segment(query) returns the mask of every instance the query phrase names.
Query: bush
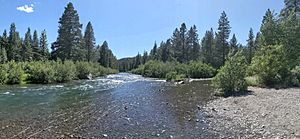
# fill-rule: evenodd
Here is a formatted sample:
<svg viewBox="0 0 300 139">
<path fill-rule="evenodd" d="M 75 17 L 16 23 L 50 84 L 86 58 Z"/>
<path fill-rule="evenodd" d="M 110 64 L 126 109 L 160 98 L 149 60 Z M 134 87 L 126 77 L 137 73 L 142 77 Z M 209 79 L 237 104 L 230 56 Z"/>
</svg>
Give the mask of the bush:
<svg viewBox="0 0 300 139">
<path fill-rule="evenodd" d="M 182 81 L 183 79 L 182 75 L 178 75 L 177 72 L 170 72 L 166 74 L 166 77 L 167 81 L 173 81 L 177 82 L 178 81 Z"/>
<path fill-rule="evenodd" d="M 250 69 L 253 73 L 254 75 L 258 77 L 258 82 L 263 85 L 270 86 L 278 85 L 280 84 L 284 84 L 289 81 L 288 80 L 289 75 L 288 66 L 285 56 L 284 52 L 283 47 L 279 45 L 274 45 L 276 46 L 266 46 L 262 47 L 260 51 L 256 54 L 251 65 Z"/>
<path fill-rule="evenodd" d="M 7 75 L 8 68 L 7 64 L 1 64 L 0 67 L 0 85 L 6 84 L 7 80 L 7 79 L 8 73 Z"/>
<path fill-rule="evenodd" d="M 296 66 L 295 68 L 291 70 L 291 76 L 292 74 L 291 79 L 291 84 L 292 86 L 296 86 L 299 87 L 300 85 L 300 66 Z"/>
<path fill-rule="evenodd" d="M 144 66 L 143 75 L 147 77 L 160 78 L 165 78 L 167 73 L 171 71 L 175 71 L 173 67 L 173 66 L 169 65 L 171 64 L 166 64 L 162 62 L 156 61 L 151 61 L 147 62 Z"/>
<path fill-rule="evenodd" d="M 193 78 L 210 78 L 214 76 L 216 72 L 216 70 L 210 66 L 206 64 L 204 64 L 200 62 L 193 62 L 189 64 L 184 64 L 176 62 L 168 62 L 164 63 L 160 61 L 148 61 L 146 64 L 139 66 L 140 67 L 131 71 L 131 72 L 135 74 L 139 74 L 147 77 L 160 78 L 166 78 L 167 80 L 176 79 L 175 74 L 176 73 L 178 81 L 179 80 L 180 80 L 188 75 L 189 75 Z"/>
<path fill-rule="evenodd" d="M 27 77 L 27 76 L 24 71 L 23 69 L 23 65 L 22 64 L 24 63 L 20 63 L 10 62 L 8 64 L 8 70 L 9 68 L 7 75 L 7 83 L 10 84 L 23 84 L 27 82 L 25 82 Z"/>
<path fill-rule="evenodd" d="M 29 68 L 27 70 L 28 75 L 28 79 L 27 79 L 30 83 L 34 83 L 43 84 L 51 83 L 55 82 L 55 73 L 54 69 L 52 65 L 52 63 L 48 62 L 32 62 L 29 64 Z"/>
<path fill-rule="evenodd" d="M 55 69 L 55 78 L 56 82 L 61 83 L 68 82 L 72 80 L 76 79 L 76 69 L 75 64 L 71 61 L 65 61 L 63 62 L 56 62 L 54 67 Z"/>
<path fill-rule="evenodd" d="M 193 62 L 188 65 L 189 73 L 189 75 L 193 78 L 211 78 L 215 76 L 216 70 L 212 67 L 206 64 L 198 62 Z"/>
<path fill-rule="evenodd" d="M 77 77 L 79 79 L 88 79 L 88 75 L 90 74 L 94 75 L 94 72 L 97 70 L 93 70 L 94 67 L 90 64 L 92 63 L 86 62 L 77 62 L 75 63 L 76 67 Z"/>
<path fill-rule="evenodd" d="M 213 85 L 223 93 L 224 93 L 224 96 L 228 96 L 233 94 L 237 92 L 242 92 L 247 90 L 247 84 L 245 79 L 247 66 L 245 57 L 243 56 L 241 50 L 234 55 L 228 58 L 228 59 L 225 64 L 219 71 L 219 72 L 213 80 Z"/>
</svg>

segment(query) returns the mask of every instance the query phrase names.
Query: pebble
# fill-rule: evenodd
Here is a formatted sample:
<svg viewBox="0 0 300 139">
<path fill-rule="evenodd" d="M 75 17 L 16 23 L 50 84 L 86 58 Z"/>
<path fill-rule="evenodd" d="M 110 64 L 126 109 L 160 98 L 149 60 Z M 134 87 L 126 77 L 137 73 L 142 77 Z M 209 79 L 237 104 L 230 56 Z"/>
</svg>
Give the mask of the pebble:
<svg viewBox="0 0 300 139">
<path fill-rule="evenodd" d="M 107 134 L 103 134 L 103 137 L 108 137 L 108 135 Z"/>
</svg>

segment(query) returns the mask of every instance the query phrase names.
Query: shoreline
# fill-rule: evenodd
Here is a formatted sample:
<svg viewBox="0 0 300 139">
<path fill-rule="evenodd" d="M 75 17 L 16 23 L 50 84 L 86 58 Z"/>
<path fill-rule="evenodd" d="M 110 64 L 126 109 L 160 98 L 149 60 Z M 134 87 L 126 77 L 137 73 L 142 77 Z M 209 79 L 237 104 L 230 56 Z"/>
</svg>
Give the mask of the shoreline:
<svg viewBox="0 0 300 139">
<path fill-rule="evenodd" d="M 222 138 L 300 138 L 300 101 L 300 88 L 296 88 L 282 89 L 278 90 L 253 87 L 249 87 L 250 93 L 226 98 L 217 98 L 210 101 L 203 107 L 203 111 L 212 131 L 221 135 Z"/>
</svg>

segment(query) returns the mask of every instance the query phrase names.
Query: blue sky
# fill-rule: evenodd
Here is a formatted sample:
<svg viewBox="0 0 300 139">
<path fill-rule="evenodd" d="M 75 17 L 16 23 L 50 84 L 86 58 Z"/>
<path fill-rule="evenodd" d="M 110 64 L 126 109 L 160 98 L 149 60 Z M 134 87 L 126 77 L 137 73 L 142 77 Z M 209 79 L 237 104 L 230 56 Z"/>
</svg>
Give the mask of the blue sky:
<svg viewBox="0 0 300 139">
<path fill-rule="evenodd" d="M 108 41 L 110 47 L 118 58 L 134 56 L 139 52 L 146 50 L 150 50 L 153 46 L 154 41 L 160 42 L 170 37 L 175 28 L 180 26 L 184 21 L 188 26 L 196 25 L 199 31 L 200 40 L 206 31 L 212 28 L 216 30 L 218 20 L 223 9 L 229 18 L 232 29 L 232 33 L 235 33 L 239 42 L 245 44 L 250 26 L 256 33 L 259 29 L 262 18 L 268 8 L 278 13 L 283 6 L 283 1 L 275 0 L 75 0 L 71 1 L 65 0 L 0 0 L 0 8 L 2 12 L 0 15 L 0 29 L 1 33 L 5 29 L 9 29 L 10 23 L 15 22 L 18 30 L 23 37 L 28 26 L 40 32 L 46 28 L 49 44 L 55 41 L 57 36 L 58 20 L 61 16 L 67 3 L 72 1 L 80 16 L 84 29 L 89 20 L 93 23 L 97 44 L 101 44 L 104 40 Z"/>
</svg>

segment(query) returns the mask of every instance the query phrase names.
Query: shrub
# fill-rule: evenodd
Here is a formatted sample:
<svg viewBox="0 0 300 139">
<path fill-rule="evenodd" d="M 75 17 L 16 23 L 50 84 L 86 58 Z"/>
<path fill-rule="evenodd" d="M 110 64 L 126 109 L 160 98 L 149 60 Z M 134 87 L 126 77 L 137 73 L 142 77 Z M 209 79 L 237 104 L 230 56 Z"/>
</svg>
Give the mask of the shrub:
<svg viewBox="0 0 300 139">
<path fill-rule="evenodd" d="M 1 64 L 0 67 L 0 85 L 6 84 L 7 80 L 7 79 L 8 73 L 7 75 L 8 68 L 7 64 Z"/>
<path fill-rule="evenodd" d="M 295 86 L 299 87 L 300 85 L 300 66 L 296 66 L 295 68 L 291 70 L 291 85 L 293 86 Z"/>
<path fill-rule="evenodd" d="M 95 75 L 96 70 L 94 70 L 92 69 L 97 67 L 94 67 L 90 64 L 92 63 L 86 62 L 77 62 L 75 63 L 76 67 L 76 70 L 77 78 L 82 79 L 88 79 L 88 75 L 91 74 L 95 76 L 94 73 Z"/>
<path fill-rule="evenodd" d="M 166 74 L 166 77 L 167 81 L 177 81 L 175 82 L 179 81 L 182 81 L 183 80 L 182 75 L 178 75 L 177 72 L 173 72 L 175 71 L 171 72 L 170 72 Z"/>
<path fill-rule="evenodd" d="M 167 73 L 171 71 L 174 71 L 174 68 L 168 64 L 162 63 L 164 62 L 154 61 L 151 61 L 147 62 L 144 66 L 144 68 L 143 75 L 147 77 L 161 78 L 165 78 Z"/>
<path fill-rule="evenodd" d="M 247 64 L 246 66 L 246 60 L 244 56 L 240 50 L 239 52 L 238 52 L 234 55 L 228 58 L 228 59 L 225 64 L 219 71 L 219 72 L 213 80 L 213 85 L 222 92 L 224 93 L 224 96 L 228 96 L 233 94 L 237 92 L 242 92 L 247 90 L 247 84 L 245 79 L 246 73 Z"/>
<path fill-rule="evenodd" d="M 76 69 L 75 64 L 71 61 L 65 61 L 63 62 L 56 62 L 54 67 L 55 69 L 55 78 L 56 82 L 61 83 L 68 82 L 72 80 L 76 79 Z"/>
<path fill-rule="evenodd" d="M 275 46 L 270 45 L 272 46 L 266 46 L 262 47 L 260 51 L 256 54 L 251 65 L 250 69 L 253 73 L 255 75 L 258 77 L 258 82 L 263 85 L 270 86 L 278 85 L 279 84 L 283 84 L 288 80 L 289 74 L 287 63 L 284 52 L 283 47 L 279 45 L 273 45 Z"/>
<path fill-rule="evenodd" d="M 9 68 L 7 75 L 7 83 L 10 84 L 23 84 L 27 82 L 25 82 L 27 77 L 27 76 L 24 71 L 22 65 L 23 67 L 22 63 L 9 62 L 8 65 L 8 70 Z"/>
<path fill-rule="evenodd" d="M 189 71 L 189 75 L 193 78 L 210 78 L 214 76 L 216 72 L 216 70 L 212 67 L 206 64 L 199 62 L 191 62 L 188 66 Z"/>
<path fill-rule="evenodd" d="M 29 68 L 27 70 L 28 75 L 29 73 L 28 80 L 31 83 L 39 83 L 44 84 L 51 83 L 55 82 L 55 72 L 53 67 L 51 63 L 49 62 L 33 62 L 29 64 Z"/>
</svg>

